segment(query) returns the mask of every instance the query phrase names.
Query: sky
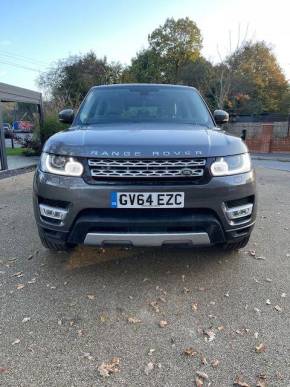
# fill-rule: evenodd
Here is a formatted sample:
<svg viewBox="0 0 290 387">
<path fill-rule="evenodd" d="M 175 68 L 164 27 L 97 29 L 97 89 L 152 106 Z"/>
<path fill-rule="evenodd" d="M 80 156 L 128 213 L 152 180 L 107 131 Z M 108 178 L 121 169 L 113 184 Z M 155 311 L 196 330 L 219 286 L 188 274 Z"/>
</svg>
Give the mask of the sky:
<svg viewBox="0 0 290 387">
<path fill-rule="evenodd" d="M 107 56 L 109 61 L 118 61 L 124 64 L 129 64 L 132 57 L 140 50 L 147 47 L 147 36 L 151 32 L 169 17 L 179 18 L 187 16 L 197 23 L 203 37 L 203 55 L 212 62 L 217 62 L 234 48 L 240 39 L 264 40 L 272 47 L 287 78 L 290 79 L 290 0 L 138 0 L 25 0 L 0 0 L 0 82 L 36 90 L 38 89 L 36 80 L 41 72 L 45 71 L 57 61 L 71 55 L 85 53 L 92 50 L 100 57 Z"/>
</svg>

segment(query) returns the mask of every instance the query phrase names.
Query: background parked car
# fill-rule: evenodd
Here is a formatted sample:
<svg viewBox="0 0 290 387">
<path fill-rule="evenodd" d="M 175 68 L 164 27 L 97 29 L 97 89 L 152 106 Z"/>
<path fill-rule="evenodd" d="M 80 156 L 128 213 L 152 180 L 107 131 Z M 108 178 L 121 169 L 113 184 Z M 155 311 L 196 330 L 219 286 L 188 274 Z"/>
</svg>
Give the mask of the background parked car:
<svg viewBox="0 0 290 387">
<path fill-rule="evenodd" d="M 6 138 L 10 138 L 12 133 L 11 125 L 8 123 L 3 123 L 2 126 L 2 130 L 4 130 L 5 139 Z"/>
</svg>

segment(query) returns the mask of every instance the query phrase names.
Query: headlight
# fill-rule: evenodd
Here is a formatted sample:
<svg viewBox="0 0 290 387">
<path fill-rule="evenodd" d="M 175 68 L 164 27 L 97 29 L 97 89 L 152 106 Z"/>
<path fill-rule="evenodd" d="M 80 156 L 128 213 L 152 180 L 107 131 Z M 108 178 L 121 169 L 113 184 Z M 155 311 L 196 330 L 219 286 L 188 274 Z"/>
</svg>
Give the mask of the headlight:
<svg viewBox="0 0 290 387">
<path fill-rule="evenodd" d="M 245 153 L 239 155 L 223 157 L 219 157 L 216 161 L 212 163 L 211 168 L 211 172 L 213 176 L 222 176 L 231 175 L 249 172 L 251 169 L 251 159 L 249 153 Z"/>
<path fill-rule="evenodd" d="M 84 168 L 82 164 L 78 161 L 72 157 L 68 156 L 62 156 L 45 153 L 42 153 L 40 161 L 40 167 L 43 172 L 48 172 L 54 174 L 68 176 L 82 176 Z"/>
</svg>

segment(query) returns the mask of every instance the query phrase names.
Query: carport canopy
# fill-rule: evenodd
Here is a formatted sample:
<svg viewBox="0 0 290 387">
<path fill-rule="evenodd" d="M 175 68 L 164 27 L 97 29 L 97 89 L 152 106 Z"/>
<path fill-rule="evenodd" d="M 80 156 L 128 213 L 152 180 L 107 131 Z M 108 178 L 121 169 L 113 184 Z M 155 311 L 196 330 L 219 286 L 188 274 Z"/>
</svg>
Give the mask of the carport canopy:
<svg viewBox="0 0 290 387">
<path fill-rule="evenodd" d="M 42 103 L 42 94 L 38 92 L 18 87 L 10 85 L 4 83 L 0 83 L 0 101 L 3 102 L 20 102 L 31 103 L 39 105 L 43 104 Z"/>
<path fill-rule="evenodd" d="M 15 102 L 37 104 L 40 117 L 40 124 L 43 120 L 43 116 L 42 93 L 23 88 L 3 83 L 0 82 L 0 170 L 8 169 L 6 153 L 5 146 L 5 139 L 4 132 L 2 129 L 2 119 L 1 102 Z"/>
</svg>

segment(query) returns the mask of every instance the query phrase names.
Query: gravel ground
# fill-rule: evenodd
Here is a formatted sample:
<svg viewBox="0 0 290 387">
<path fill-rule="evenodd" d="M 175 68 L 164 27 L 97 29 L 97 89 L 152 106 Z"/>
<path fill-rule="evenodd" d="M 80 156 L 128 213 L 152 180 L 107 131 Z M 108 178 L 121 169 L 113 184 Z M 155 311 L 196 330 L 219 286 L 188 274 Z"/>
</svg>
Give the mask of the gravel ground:
<svg viewBox="0 0 290 387">
<path fill-rule="evenodd" d="M 31 197 L 32 173 L 1 180 L 0 185 L 0 382 L 0 386 L 47 386 L 51 387 L 84 386 L 180 386 L 185 387 L 197 385 L 223 387 L 236 385 L 241 386 L 290 386 L 290 280 L 290 240 L 289 236 L 290 176 L 288 172 L 262 169 L 257 169 L 259 196 L 259 209 L 257 225 L 247 248 L 237 253 L 226 253 L 213 249 L 100 249 L 79 247 L 70 254 L 51 254 L 40 245 L 33 219 Z M 99 375 L 106 373 L 110 362 L 112 374 L 108 377 Z M 197 381 L 197 372 L 203 372 Z"/>
</svg>

